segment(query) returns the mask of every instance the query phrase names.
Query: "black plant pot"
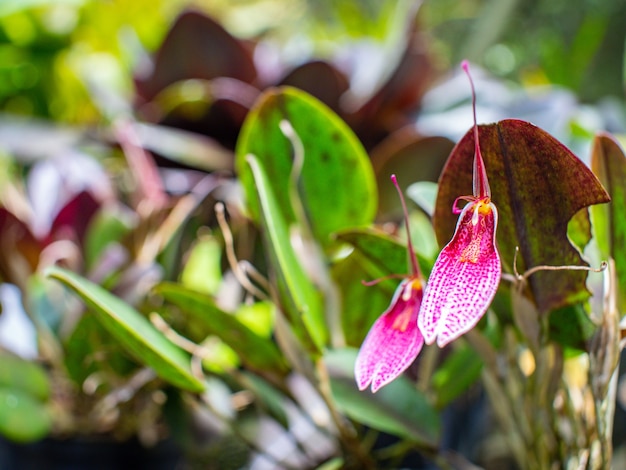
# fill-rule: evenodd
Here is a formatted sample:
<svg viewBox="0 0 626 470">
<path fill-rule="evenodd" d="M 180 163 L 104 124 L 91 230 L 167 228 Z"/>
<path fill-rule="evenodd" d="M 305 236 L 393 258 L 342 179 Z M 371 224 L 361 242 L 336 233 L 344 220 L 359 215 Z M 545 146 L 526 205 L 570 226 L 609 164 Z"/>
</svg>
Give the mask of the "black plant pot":
<svg viewBox="0 0 626 470">
<path fill-rule="evenodd" d="M 47 439 L 31 444 L 17 444 L 4 439 L 0 439 L 0 469 L 15 470 L 173 470 L 180 468 L 182 460 L 180 449 L 170 440 L 162 442 L 150 448 L 146 448 L 137 440 L 119 442 L 108 440 L 94 440 L 81 438 L 64 440 Z"/>
</svg>

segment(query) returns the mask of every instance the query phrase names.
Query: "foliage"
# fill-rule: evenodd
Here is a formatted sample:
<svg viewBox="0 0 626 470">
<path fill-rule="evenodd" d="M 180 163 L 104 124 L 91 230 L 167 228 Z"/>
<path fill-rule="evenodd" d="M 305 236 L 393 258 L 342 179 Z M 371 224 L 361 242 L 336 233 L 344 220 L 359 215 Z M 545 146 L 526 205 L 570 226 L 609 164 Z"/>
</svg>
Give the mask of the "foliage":
<svg viewBox="0 0 626 470">
<path fill-rule="evenodd" d="M 439 69 L 457 61 L 455 42 L 446 36 L 462 29 L 468 56 L 482 60 L 490 71 L 528 83 L 537 78 L 581 90 L 587 65 L 600 55 L 600 45 L 583 41 L 600 30 L 612 35 L 611 17 L 623 11 L 604 7 L 592 19 L 569 17 L 559 28 L 585 23 L 579 36 L 541 41 L 541 62 L 513 42 L 505 27 L 524 6 L 516 2 L 481 2 L 426 4 L 418 11 L 416 2 L 298 2 L 310 16 L 307 20 L 280 1 L 264 0 L 265 9 L 299 19 L 255 37 L 236 37 L 233 17 L 260 2 L 229 6 L 215 1 L 213 17 L 198 9 L 182 9 L 183 2 L 135 2 L 129 10 L 123 1 L 10 2 L 0 7 L 0 79 L 0 104 L 6 113 L 0 120 L 0 280 L 20 288 L 24 321 L 37 332 L 32 357 L 21 358 L 4 349 L 0 377 L 0 434 L 21 443 L 45 437 L 138 437 L 148 445 L 173 435 L 189 462 L 237 460 L 238 465 L 295 468 L 376 468 L 489 465 L 502 456 L 519 468 L 579 467 L 608 468 L 612 459 L 611 441 L 624 303 L 624 154 L 613 135 L 595 132 L 568 114 L 566 143 L 575 142 L 577 155 L 549 133 L 521 119 L 506 119 L 480 126 L 477 133 L 499 218 L 496 237 L 503 279 L 488 312 L 473 330 L 443 348 L 428 344 L 403 375 L 377 392 L 359 391 L 353 375 L 356 354 L 373 323 L 386 308 L 407 268 L 428 278 L 440 248 L 450 240 L 457 221 L 451 210 L 460 196 L 471 194 L 474 135 L 467 130 L 469 85 Z M 500 102 L 513 103 L 522 90 L 495 86 L 489 77 L 478 76 L 479 120 Z M 392 172 L 413 202 L 408 219 L 420 269 L 408 264 L 399 205 L 388 178 Z M 290 59 L 282 34 L 295 34 L 296 25 L 315 43 L 317 56 Z M 358 48 L 368 46 L 380 59 L 364 80 Z M 477 421 L 462 417 L 471 410 L 496 420 L 472 433 Z M 493 61 L 507 49 L 515 56 L 511 70 Z M 543 5 L 519 21 L 557 14 Z M 471 34 L 472 25 L 494 24 L 483 38 Z M 445 136 L 430 132 L 437 120 L 451 129 Z M 561 112 L 551 94 L 538 105 Z M 4 299 L 3 318 L 21 314 Z M 241 30 L 258 31 L 250 19 Z M 341 30 L 351 39 L 340 45 Z M 256 26 L 270 19 L 260 14 Z"/>
</svg>

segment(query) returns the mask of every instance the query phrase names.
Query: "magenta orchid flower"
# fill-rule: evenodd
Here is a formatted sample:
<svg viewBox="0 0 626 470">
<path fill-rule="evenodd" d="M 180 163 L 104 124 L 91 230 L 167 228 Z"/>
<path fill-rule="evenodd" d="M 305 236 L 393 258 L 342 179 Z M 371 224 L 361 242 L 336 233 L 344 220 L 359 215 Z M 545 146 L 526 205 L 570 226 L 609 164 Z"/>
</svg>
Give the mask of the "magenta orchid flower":
<svg viewBox="0 0 626 470">
<path fill-rule="evenodd" d="M 451 240 L 441 251 L 434 265 L 425 290 L 418 319 L 418 325 L 426 343 L 431 344 L 436 341 L 441 348 L 473 328 L 486 312 L 497 291 L 501 275 L 501 264 L 496 245 L 496 233 L 498 214 L 496 207 L 491 200 L 491 194 L 484 163 L 480 150 L 475 101 L 476 97 L 468 63 L 464 60 L 462 67 L 469 77 L 472 90 L 475 152 L 473 170 L 473 195 L 458 197 L 454 204 L 453 213 L 460 213 L 454 234 Z M 457 207 L 458 200 L 469 201 L 461 211 Z"/>
<path fill-rule="evenodd" d="M 405 216 L 405 223 L 408 237 L 408 249 L 412 272 L 397 288 L 389 307 L 376 321 L 371 328 L 360 349 L 355 364 L 355 376 L 357 384 L 360 390 L 365 390 L 371 383 L 371 391 L 375 392 L 395 379 L 411 365 L 423 347 L 424 339 L 418 327 L 417 319 L 423 294 L 423 280 L 412 245 L 409 232 L 406 204 L 394 174 L 391 178 L 399 193 Z"/>
</svg>

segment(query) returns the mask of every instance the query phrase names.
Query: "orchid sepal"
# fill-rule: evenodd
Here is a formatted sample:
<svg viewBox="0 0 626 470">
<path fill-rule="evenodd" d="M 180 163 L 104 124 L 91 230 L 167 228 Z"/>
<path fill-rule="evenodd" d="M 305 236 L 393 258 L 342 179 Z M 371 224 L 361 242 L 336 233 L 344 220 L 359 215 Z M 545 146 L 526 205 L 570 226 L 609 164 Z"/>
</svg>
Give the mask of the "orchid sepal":
<svg viewBox="0 0 626 470">
<path fill-rule="evenodd" d="M 404 372 L 414 361 L 423 347 L 424 340 L 417 324 L 417 318 L 423 296 L 422 283 L 420 279 L 415 277 L 408 277 L 398 287 L 387 310 L 375 321 L 360 348 L 355 365 L 355 376 L 357 384 L 360 390 L 364 390 L 370 385 L 373 393 L 394 380 Z"/>
<path fill-rule="evenodd" d="M 436 342 L 439 347 L 443 347 L 473 328 L 485 314 L 497 291 L 501 276 L 501 263 L 495 239 L 498 220 L 497 207 L 487 198 L 481 198 L 467 204 L 462 210 L 452 239 L 441 251 L 433 267 L 424 294 L 418 318 L 418 326 L 427 345 Z"/>
</svg>

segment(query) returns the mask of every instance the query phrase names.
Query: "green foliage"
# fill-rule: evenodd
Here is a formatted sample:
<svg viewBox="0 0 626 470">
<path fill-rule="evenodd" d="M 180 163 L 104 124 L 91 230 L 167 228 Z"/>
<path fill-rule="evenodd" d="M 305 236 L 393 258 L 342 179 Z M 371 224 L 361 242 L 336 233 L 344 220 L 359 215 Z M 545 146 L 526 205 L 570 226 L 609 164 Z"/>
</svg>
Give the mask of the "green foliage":
<svg viewBox="0 0 626 470">
<path fill-rule="evenodd" d="M 261 96 L 247 118 L 238 141 L 236 165 L 252 216 L 258 220 L 259 202 L 253 182 L 251 170 L 247 168 L 246 159 L 250 154 L 255 156 L 272 184 L 272 189 L 277 200 L 277 209 L 288 224 L 297 221 L 301 224 L 309 225 L 313 235 L 326 248 L 331 242 L 329 236 L 340 229 L 370 224 L 375 216 L 377 202 L 374 176 L 365 150 L 346 124 L 339 119 L 332 111 L 309 95 L 292 88 L 270 90 Z M 302 149 L 295 148 L 280 128 L 281 121 L 288 121 L 302 144 Z"/>
<path fill-rule="evenodd" d="M 413 387 L 405 378 L 401 377 L 375 394 L 359 391 L 354 383 L 353 374 L 354 362 L 356 355 L 354 350 L 345 349 L 328 352 L 324 358 L 331 375 L 332 392 L 340 409 L 350 417 L 376 429 L 388 432 L 398 436 L 430 446 L 435 446 L 439 436 L 441 424 L 437 413 L 424 395 Z"/>
<path fill-rule="evenodd" d="M 73 273 L 59 268 L 49 268 L 48 276 L 61 282 L 76 293 L 90 308 L 104 327 L 136 358 L 149 365 L 164 379 L 186 390 L 198 392 L 204 390 L 204 385 L 198 378 L 194 376 L 189 364 L 189 357 L 179 348 L 171 342 L 144 317 L 138 312 L 118 298 L 100 287 Z"/>
<path fill-rule="evenodd" d="M 607 134 L 600 134 L 594 139 L 591 161 L 591 167 L 611 197 L 611 203 L 592 208 L 592 218 L 595 235 L 602 257 L 606 259 L 614 258 L 618 284 L 619 307 L 622 315 L 626 312 L 626 271 L 624 267 L 626 263 L 626 209 L 626 157 L 620 146 L 613 137 Z"/>
</svg>

